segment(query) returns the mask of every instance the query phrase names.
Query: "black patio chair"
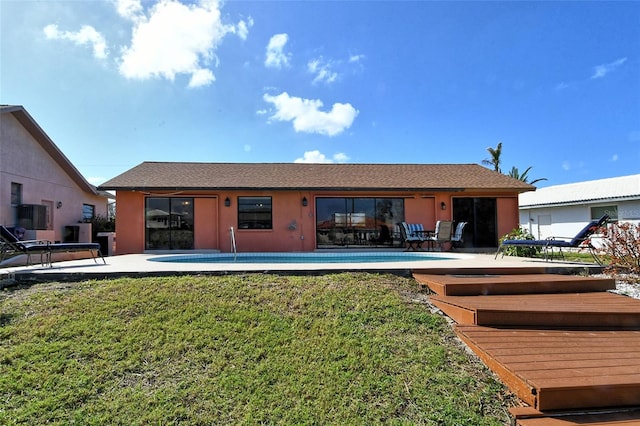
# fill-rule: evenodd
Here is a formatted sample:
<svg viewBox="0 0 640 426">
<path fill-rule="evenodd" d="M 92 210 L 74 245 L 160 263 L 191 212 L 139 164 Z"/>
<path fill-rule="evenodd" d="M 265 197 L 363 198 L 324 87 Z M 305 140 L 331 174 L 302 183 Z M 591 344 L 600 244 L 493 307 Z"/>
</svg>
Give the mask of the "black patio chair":
<svg viewBox="0 0 640 426">
<path fill-rule="evenodd" d="M 27 256 L 27 264 L 31 266 L 31 256 L 35 254 L 39 254 L 41 263 L 42 265 L 49 261 L 49 255 L 50 251 L 48 247 L 49 241 L 45 240 L 21 240 L 14 235 L 13 231 L 3 225 L 0 225 L 0 238 L 1 242 L 0 253 L 0 262 L 1 262 L 8 258 L 23 254 Z"/>
<path fill-rule="evenodd" d="M 16 254 L 27 254 L 27 264 L 31 265 L 31 254 L 41 254 L 41 265 L 47 264 L 52 267 L 52 254 L 56 253 L 73 252 L 81 252 L 88 251 L 96 264 L 98 255 L 102 259 L 104 264 L 107 264 L 101 252 L 99 243 L 53 243 L 47 240 L 38 240 L 24 241 L 17 238 L 9 229 L 4 226 L 0 225 L 0 235 L 4 241 L 3 248 L 6 244 L 8 250 L 10 250 Z M 3 256 L 0 260 L 4 260 L 4 254 Z"/>
</svg>

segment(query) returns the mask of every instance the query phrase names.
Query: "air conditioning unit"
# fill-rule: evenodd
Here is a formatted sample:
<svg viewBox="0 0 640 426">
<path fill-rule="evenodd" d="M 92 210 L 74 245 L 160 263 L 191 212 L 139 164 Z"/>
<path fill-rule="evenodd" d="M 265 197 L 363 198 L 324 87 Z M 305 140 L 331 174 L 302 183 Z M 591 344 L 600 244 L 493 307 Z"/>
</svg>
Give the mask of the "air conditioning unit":
<svg viewBox="0 0 640 426">
<path fill-rule="evenodd" d="M 21 227 L 32 230 L 47 230 L 47 206 L 43 205 L 24 204 L 18 206 L 18 222 Z"/>
</svg>

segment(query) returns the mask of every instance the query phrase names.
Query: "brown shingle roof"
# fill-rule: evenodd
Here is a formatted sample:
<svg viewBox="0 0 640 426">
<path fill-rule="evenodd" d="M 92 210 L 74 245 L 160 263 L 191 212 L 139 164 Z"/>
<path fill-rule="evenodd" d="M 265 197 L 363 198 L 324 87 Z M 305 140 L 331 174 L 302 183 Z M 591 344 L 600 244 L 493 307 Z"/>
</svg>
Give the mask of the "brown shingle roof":
<svg viewBox="0 0 640 426">
<path fill-rule="evenodd" d="M 285 189 L 306 190 L 401 190 L 434 191 L 488 190 L 515 192 L 522 192 L 534 190 L 533 186 L 476 164 L 313 164 L 291 163 L 202 163 L 180 162 L 145 162 L 102 184 L 99 189 L 108 190 L 133 190 L 236 189 L 269 190 Z"/>
</svg>

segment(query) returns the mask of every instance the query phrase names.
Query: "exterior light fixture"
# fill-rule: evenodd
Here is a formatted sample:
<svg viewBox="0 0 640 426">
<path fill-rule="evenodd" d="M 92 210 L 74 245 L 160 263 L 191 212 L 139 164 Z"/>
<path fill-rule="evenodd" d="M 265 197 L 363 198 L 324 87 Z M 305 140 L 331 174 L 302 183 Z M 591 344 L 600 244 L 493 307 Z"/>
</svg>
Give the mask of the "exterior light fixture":
<svg viewBox="0 0 640 426">
<path fill-rule="evenodd" d="M 302 200 L 302 206 L 306 207 L 308 205 L 308 201 L 306 197 L 303 197 Z"/>
<path fill-rule="evenodd" d="M 446 204 L 443 200 L 443 203 L 442 201 L 440 205 L 441 209 L 442 210 L 446 210 Z"/>
<path fill-rule="evenodd" d="M 59 209 L 61 208 L 63 204 L 62 201 L 58 201 L 56 204 L 56 208 Z"/>
<path fill-rule="evenodd" d="M 224 205 L 227 207 L 230 207 L 231 203 L 231 199 L 230 201 L 229 197 L 226 197 L 224 201 Z"/>
</svg>

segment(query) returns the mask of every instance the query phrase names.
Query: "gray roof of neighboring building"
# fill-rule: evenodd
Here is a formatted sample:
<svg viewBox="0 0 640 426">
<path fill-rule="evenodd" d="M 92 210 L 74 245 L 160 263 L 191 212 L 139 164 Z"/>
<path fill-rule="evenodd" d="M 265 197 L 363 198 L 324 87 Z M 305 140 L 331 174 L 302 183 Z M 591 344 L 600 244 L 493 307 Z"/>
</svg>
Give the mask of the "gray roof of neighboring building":
<svg viewBox="0 0 640 426">
<path fill-rule="evenodd" d="M 519 196 L 519 208 L 579 204 L 589 202 L 629 200 L 635 199 L 640 200 L 640 174 L 633 175 L 573 183 L 546 187 L 538 189 L 534 192 L 524 193 Z"/>
<path fill-rule="evenodd" d="M 487 191 L 517 193 L 535 190 L 533 186 L 476 164 L 318 164 L 296 163 L 208 163 L 186 162 L 145 162 L 102 184 L 99 188 L 109 190 L 184 190 L 236 189 L 251 190 L 383 190 L 446 191 Z"/>
</svg>

